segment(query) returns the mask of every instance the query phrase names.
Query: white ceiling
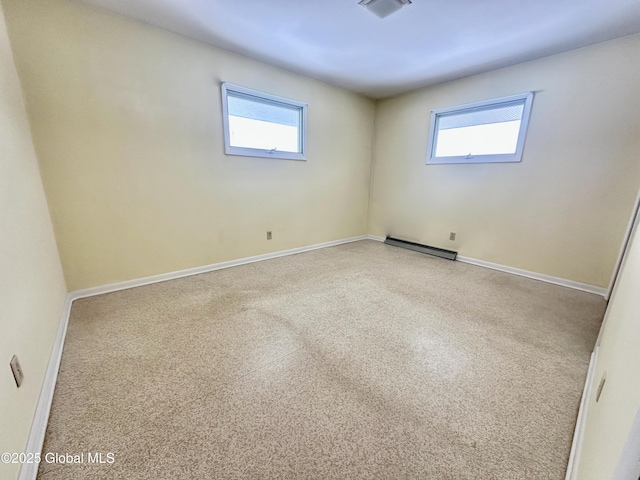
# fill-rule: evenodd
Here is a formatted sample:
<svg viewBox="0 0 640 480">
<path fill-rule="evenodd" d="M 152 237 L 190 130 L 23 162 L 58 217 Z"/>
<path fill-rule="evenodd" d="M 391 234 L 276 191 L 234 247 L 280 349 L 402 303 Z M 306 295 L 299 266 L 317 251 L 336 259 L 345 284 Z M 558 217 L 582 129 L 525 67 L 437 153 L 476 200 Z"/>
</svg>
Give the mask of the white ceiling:
<svg viewBox="0 0 640 480">
<path fill-rule="evenodd" d="M 377 98 L 386 97 L 423 86 L 431 85 L 634 33 L 640 32 L 640 0 L 417 0 L 385 19 L 380 19 L 359 5 L 357 0 L 83 0 L 88 3 L 260 60 Z"/>
</svg>

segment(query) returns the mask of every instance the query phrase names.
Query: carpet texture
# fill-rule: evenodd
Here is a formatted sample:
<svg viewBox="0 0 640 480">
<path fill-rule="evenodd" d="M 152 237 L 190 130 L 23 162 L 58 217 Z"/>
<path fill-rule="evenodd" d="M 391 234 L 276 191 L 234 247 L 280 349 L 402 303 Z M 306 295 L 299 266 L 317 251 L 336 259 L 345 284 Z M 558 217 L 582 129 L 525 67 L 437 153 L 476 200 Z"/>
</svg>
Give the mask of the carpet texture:
<svg viewBox="0 0 640 480">
<path fill-rule="evenodd" d="M 43 453 L 85 453 L 84 464 L 40 464 L 39 479 L 237 479 L 276 478 L 299 479 L 563 479 L 578 407 L 590 357 L 605 308 L 605 301 L 598 296 L 458 262 L 452 262 L 368 240 L 75 301 L 73 307 Z M 114 453 L 113 464 L 87 464 L 86 452 Z"/>
</svg>

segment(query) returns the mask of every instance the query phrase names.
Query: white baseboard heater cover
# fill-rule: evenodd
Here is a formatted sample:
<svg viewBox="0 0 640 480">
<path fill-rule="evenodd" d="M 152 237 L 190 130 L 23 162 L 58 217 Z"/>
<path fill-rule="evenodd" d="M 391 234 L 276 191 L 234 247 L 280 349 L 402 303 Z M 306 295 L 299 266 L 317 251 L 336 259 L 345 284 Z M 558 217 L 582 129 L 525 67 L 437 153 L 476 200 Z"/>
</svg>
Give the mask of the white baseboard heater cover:
<svg viewBox="0 0 640 480">
<path fill-rule="evenodd" d="M 439 248 L 416 243 L 394 238 L 387 236 L 384 243 L 390 245 L 408 249 L 419 252 L 443 258 L 451 260 L 456 260 L 457 252 Z"/>
</svg>

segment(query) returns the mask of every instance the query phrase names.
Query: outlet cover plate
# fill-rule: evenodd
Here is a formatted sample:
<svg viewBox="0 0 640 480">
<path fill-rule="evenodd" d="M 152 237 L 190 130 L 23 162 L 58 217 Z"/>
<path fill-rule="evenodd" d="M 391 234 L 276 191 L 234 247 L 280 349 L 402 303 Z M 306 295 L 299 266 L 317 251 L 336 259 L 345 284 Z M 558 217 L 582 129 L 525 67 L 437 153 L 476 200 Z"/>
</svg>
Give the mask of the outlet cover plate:
<svg viewBox="0 0 640 480">
<path fill-rule="evenodd" d="M 23 372 L 18 359 L 14 354 L 10 362 L 11 369 L 17 386 L 18 388 L 22 385 L 24 377 Z"/>
</svg>

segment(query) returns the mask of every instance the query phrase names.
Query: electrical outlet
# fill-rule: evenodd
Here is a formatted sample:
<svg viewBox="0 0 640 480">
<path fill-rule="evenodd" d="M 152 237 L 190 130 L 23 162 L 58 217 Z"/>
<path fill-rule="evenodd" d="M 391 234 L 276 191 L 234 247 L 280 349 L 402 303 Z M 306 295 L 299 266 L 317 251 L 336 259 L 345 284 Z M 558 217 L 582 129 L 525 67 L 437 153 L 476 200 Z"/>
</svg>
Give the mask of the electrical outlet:
<svg viewBox="0 0 640 480">
<path fill-rule="evenodd" d="M 449 240 L 454 241 L 456 238 L 456 233 L 454 232 L 450 232 Z"/>
<path fill-rule="evenodd" d="M 18 388 L 22 385 L 24 376 L 18 359 L 14 354 L 10 362 L 10 366 L 17 386 Z"/>
<path fill-rule="evenodd" d="M 267 231 L 267 240 L 271 240 L 272 238 L 272 233 L 271 231 Z"/>
</svg>

